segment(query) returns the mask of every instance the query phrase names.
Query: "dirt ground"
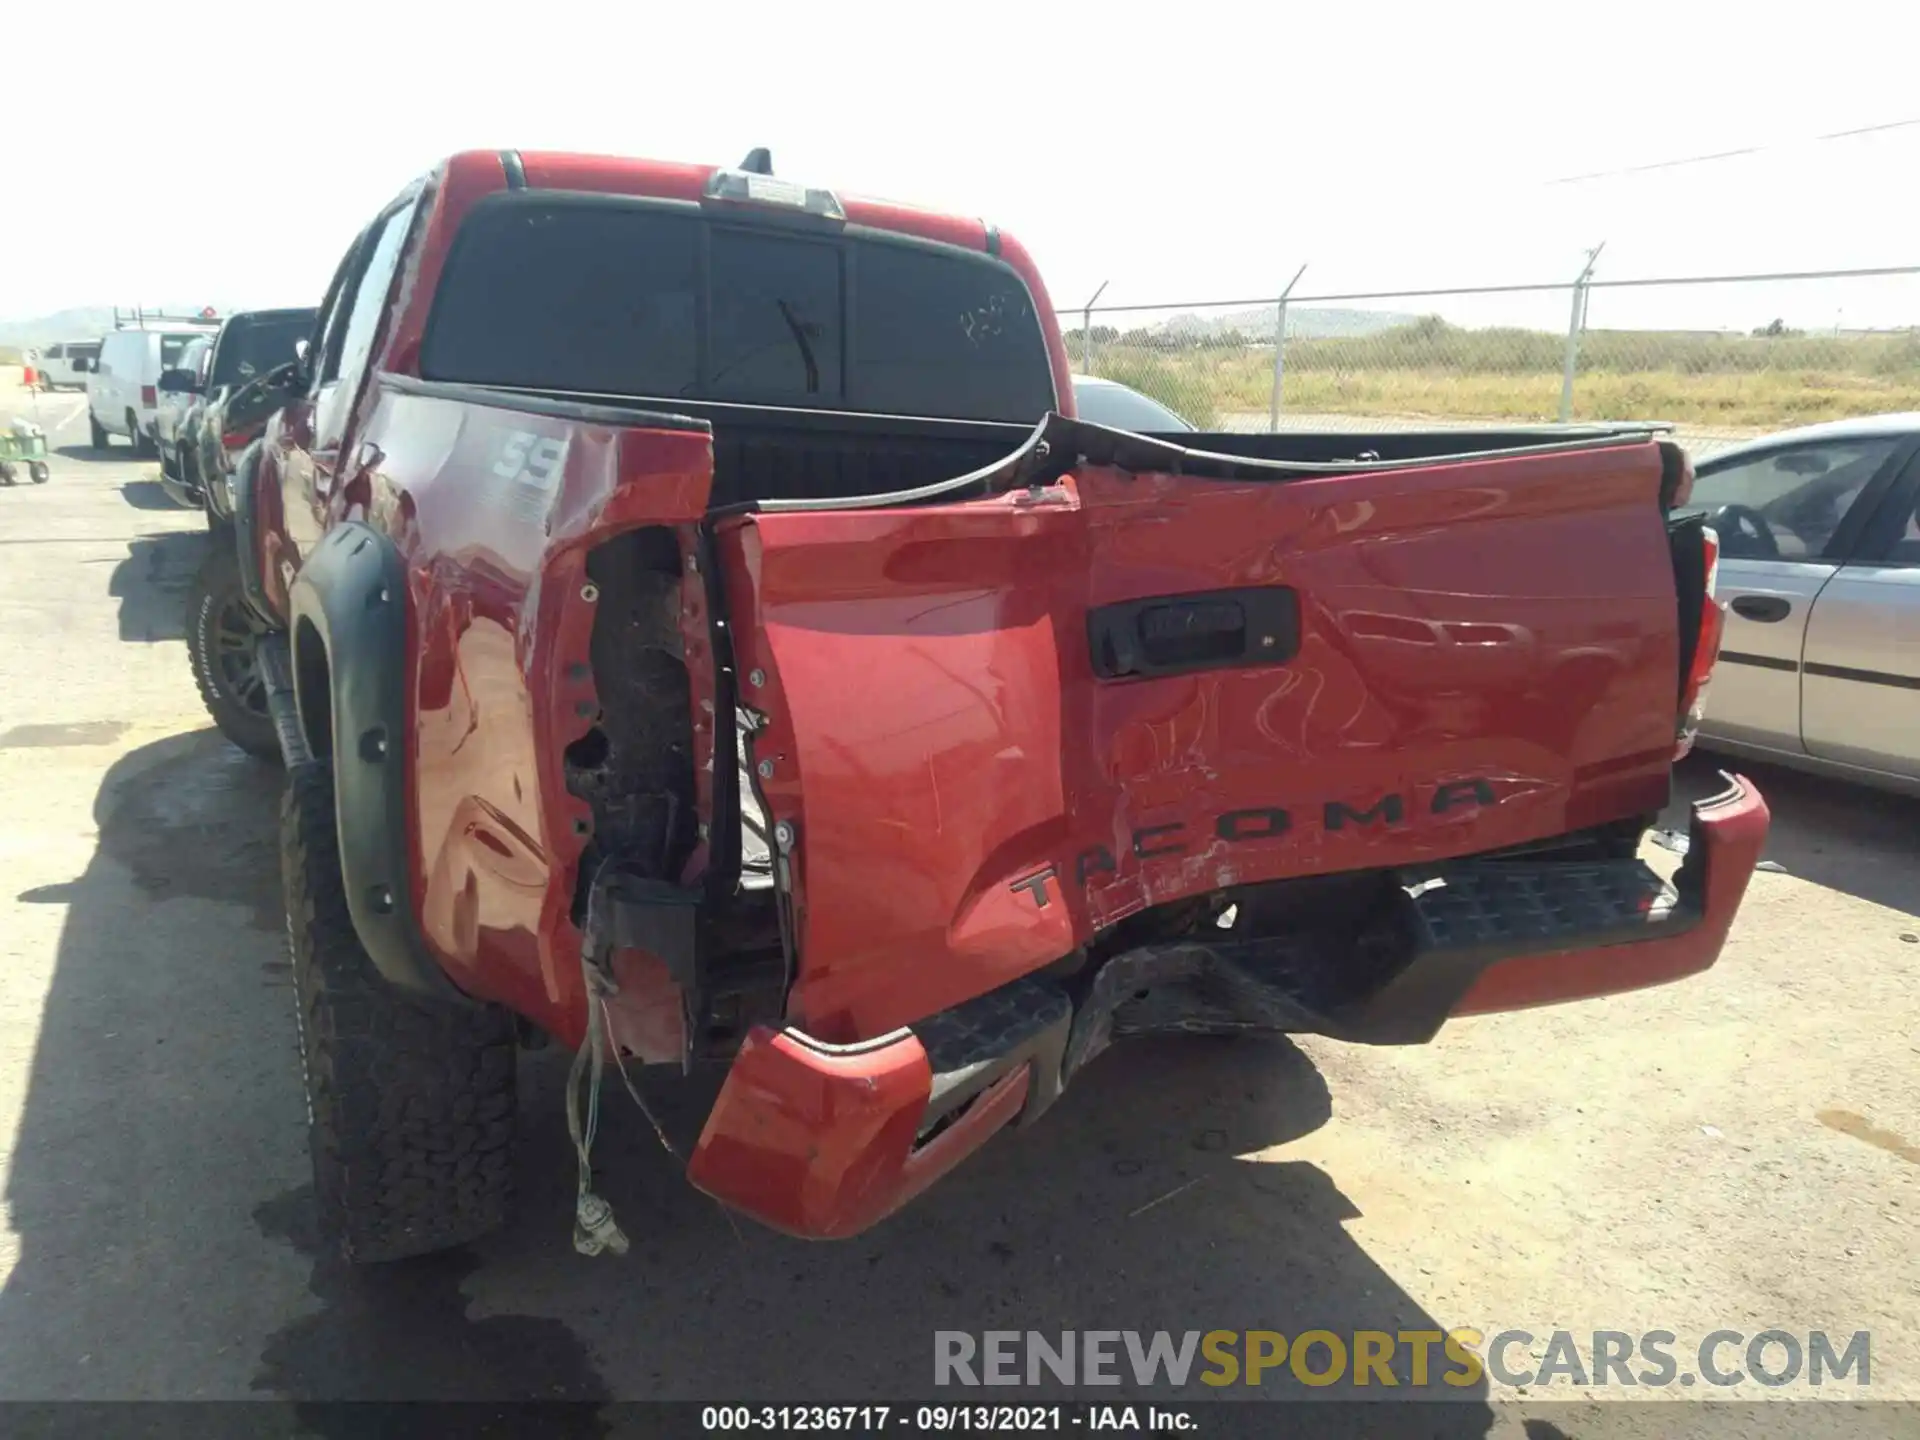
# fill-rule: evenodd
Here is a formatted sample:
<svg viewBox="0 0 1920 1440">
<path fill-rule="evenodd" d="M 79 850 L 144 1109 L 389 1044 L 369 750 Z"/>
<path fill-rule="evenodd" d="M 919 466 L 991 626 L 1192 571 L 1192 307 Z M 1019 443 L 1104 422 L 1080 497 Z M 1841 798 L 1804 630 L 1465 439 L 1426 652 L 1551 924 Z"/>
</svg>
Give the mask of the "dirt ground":
<svg viewBox="0 0 1920 1440">
<path fill-rule="evenodd" d="M 1771 849 L 1718 968 L 1685 984 L 1604 1002 L 1455 1024 L 1427 1048 L 1373 1049 L 1316 1041 L 1139 1043 L 1110 1052 L 1035 1129 L 1004 1136 L 907 1212 L 853 1242 L 809 1247 L 729 1220 L 689 1187 L 621 1096 L 597 1159 L 635 1249 L 624 1261 L 577 1258 L 568 1244 L 573 1170 L 561 1117 L 562 1055 L 524 1058 L 519 1221 L 473 1250 L 418 1264 L 352 1274 L 316 1254 L 272 827 L 278 779 L 206 728 L 182 647 L 184 592 L 206 543 L 199 518 L 172 508 L 127 450 L 88 451 L 79 397 L 41 401 L 59 450 L 52 484 L 0 494 L 0 1152 L 6 1211 L 0 1242 L 0 1398 L 647 1398 L 833 1400 L 929 1392 L 935 1329 L 1474 1329 L 1674 1331 L 1685 1345 L 1712 1330 L 1871 1331 L 1871 1387 L 1821 1392 L 1920 1400 L 1920 804 L 1772 771 L 1751 771 L 1775 809 Z M 1458 1395 L 1440 1434 L 1480 1435 L 1515 1414 L 1487 1382 Z M 650 1086 L 679 1145 L 696 1135 L 712 1084 Z M 1714 784 L 1704 762 L 1682 774 L 1690 794 Z M 1806 1396 L 1744 1385 L 1741 1397 Z"/>
</svg>

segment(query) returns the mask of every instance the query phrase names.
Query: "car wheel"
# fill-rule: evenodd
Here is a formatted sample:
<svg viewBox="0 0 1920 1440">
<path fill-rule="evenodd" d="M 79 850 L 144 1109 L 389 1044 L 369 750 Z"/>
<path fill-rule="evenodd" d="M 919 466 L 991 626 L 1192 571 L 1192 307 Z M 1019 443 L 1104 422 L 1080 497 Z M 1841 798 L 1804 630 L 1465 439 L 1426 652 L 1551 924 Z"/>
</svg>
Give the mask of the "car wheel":
<svg viewBox="0 0 1920 1440">
<path fill-rule="evenodd" d="M 130 441 L 137 455 L 144 457 L 151 458 L 158 454 L 158 448 L 155 442 L 141 430 L 136 412 L 129 410 L 127 414 Z"/>
<path fill-rule="evenodd" d="M 278 736 L 266 703 L 266 688 L 258 657 L 258 642 L 266 630 L 245 601 L 237 554 L 231 546 L 215 545 L 196 577 L 189 610 L 190 631 L 189 657 L 194 679 L 207 711 L 223 735 L 239 748 L 260 759 L 278 762 L 281 758 Z"/>
<path fill-rule="evenodd" d="M 323 1232 L 351 1264 L 397 1260 L 465 1244 L 501 1227 L 509 1216 L 512 1188 L 511 1150 L 516 1103 L 516 1039 L 511 1014 L 493 1005 L 433 1005 L 399 992 L 378 973 L 355 931 L 341 871 L 332 763 L 305 761 L 290 772 L 283 802 L 280 844 L 297 1024 L 317 1206 Z"/>
<path fill-rule="evenodd" d="M 89 408 L 88 416 L 91 447 L 95 449 L 106 449 L 109 444 L 109 434 Z"/>
<path fill-rule="evenodd" d="M 30 462 L 30 475 L 34 484 L 46 484 L 50 478 L 50 469 L 46 462 L 40 461 Z"/>
</svg>

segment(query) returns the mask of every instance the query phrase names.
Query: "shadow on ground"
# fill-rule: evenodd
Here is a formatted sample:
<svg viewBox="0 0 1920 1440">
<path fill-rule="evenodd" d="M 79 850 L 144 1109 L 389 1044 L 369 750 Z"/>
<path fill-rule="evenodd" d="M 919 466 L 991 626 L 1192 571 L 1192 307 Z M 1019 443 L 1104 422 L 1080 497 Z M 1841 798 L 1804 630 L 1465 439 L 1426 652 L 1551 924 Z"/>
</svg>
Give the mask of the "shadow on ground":
<svg viewBox="0 0 1920 1440">
<path fill-rule="evenodd" d="M 935 1391 L 935 1330 L 1271 1330 L 1444 1329 L 1347 1235 L 1355 1207 L 1320 1168 L 1260 1154 L 1315 1130 L 1331 1112 L 1327 1085 L 1303 1052 L 1284 1040 L 1130 1042 L 1104 1055 L 1037 1127 L 1004 1135 L 907 1211 L 852 1242 L 809 1246 L 730 1219 L 693 1190 L 617 1084 L 606 1095 L 596 1180 L 634 1241 L 628 1258 L 585 1260 L 569 1244 L 575 1173 L 561 1108 L 567 1056 L 548 1050 L 521 1060 L 520 1217 L 508 1231 L 468 1251 L 359 1272 L 328 1258 L 317 1242 L 277 893 L 274 824 L 278 777 L 204 731 L 133 750 L 109 771 L 94 805 L 99 845 L 84 874 L 19 897 L 68 907 L 5 1195 L 20 1253 L 0 1300 L 0 1398 L 270 1396 L 299 1401 L 443 1398 L 590 1402 L 551 1417 L 552 1433 L 594 1434 L 614 1421 L 591 1401 L 656 1398 L 842 1402 L 858 1397 L 1033 1400 L 1048 1390 Z M 1437 1362 L 1430 1392 L 1461 1404 L 1369 1407 L 1363 1432 L 1480 1436 L 1492 1421 L 1482 1388 L 1441 1387 Z M 697 1136 L 716 1078 L 649 1077 L 645 1090 L 678 1151 Z M 309 1434 L 365 1434 L 365 1416 L 316 1408 L 302 1418 Z M 1131 1379 L 1082 1398 L 1143 1399 Z M 1186 1398 L 1215 1398 L 1197 1360 Z"/>
<path fill-rule="evenodd" d="M 176 504 L 156 479 L 138 479 L 124 482 L 119 487 L 123 499 L 133 508 L 145 511 L 179 511 L 182 507 Z"/>
<path fill-rule="evenodd" d="M 1753 761 L 1696 752 L 1675 771 L 1675 798 L 1664 823 L 1685 830 L 1686 804 L 1722 789 L 1721 770 L 1748 776 L 1768 802 L 1773 819 L 1764 858 L 1811 882 L 1918 917 L 1920 911 L 1920 800 Z"/>
<path fill-rule="evenodd" d="M 64 458 L 85 463 L 127 463 L 153 459 L 153 457 L 140 455 L 132 447 L 124 445 L 111 445 L 104 447 L 96 447 L 86 444 L 68 444 L 55 447 L 54 453 Z"/>
<path fill-rule="evenodd" d="M 107 592 L 121 603 L 118 616 L 119 636 L 124 641 L 144 643 L 184 639 L 187 633 L 186 607 L 193 580 L 206 554 L 208 535 L 197 530 L 146 535 L 129 542 L 127 556 L 114 564 Z"/>
</svg>

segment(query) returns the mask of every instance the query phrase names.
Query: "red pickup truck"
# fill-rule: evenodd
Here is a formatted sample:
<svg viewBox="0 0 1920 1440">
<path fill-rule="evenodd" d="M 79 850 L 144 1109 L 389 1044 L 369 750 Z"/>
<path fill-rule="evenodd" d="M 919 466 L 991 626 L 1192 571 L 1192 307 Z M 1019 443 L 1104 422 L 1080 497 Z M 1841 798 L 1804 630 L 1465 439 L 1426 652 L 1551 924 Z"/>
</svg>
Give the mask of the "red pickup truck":
<svg viewBox="0 0 1920 1440">
<path fill-rule="evenodd" d="M 787 1233 L 831 1238 L 873 1225 L 1007 1125 L 1031 1123 L 1112 1039 L 1149 1032 L 1305 1032 L 1375 1043 L 1424 1043 L 1448 1018 L 1616 992 L 1695 973 L 1715 962 L 1766 835 L 1766 806 L 1743 780 L 1694 809 L 1689 856 L 1671 885 L 1635 857 L 1689 739 L 1719 640 L 1712 531 L 1675 515 L 1692 469 L 1656 425 L 1361 435 L 1130 434 L 1075 421 L 1066 352 L 1027 252 L 991 225 L 786 182 L 757 154 L 740 168 L 478 151 L 453 157 L 379 213 L 341 263 L 284 406 L 236 474 L 234 538 L 267 701 L 289 769 L 282 846 L 317 1188 L 326 1223 L 349 1259 L 382 1260 L 463 1242 L 500 1223 L 509 1199 L 516 1046 L 554 1038 L 586 1059 L 730 1067 L 688 1165 L 694 1185 Z"/>
</svg>

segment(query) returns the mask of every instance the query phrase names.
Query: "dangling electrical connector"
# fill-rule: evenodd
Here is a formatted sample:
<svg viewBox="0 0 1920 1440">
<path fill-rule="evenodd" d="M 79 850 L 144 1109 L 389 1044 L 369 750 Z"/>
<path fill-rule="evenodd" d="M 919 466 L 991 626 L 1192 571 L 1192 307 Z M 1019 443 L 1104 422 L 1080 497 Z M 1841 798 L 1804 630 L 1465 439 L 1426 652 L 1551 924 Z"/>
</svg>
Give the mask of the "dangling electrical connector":
<svg viewBox="0 0 1920 1440">
<path fill-rule="evenodd" d="M 610 1051 L 625 1089 L 648 1122 L 666 1153 L 684 1167 L 684 1160 L 627 1071 L 615 1033 L 609 999 L 620 991 L 607 962 L 614 944 L 608 925 L 617 928 L 605 890 L 619 875 L 617 864 L 610 856 L 599 863 L 589 888 L 582 952 L 582 971 L 587 1017 L 586 1038 L 574 1058 L 567 1085 L 567 1117 L 579 1167 L 573 1244 L 581 1255 L 627 1254 L 630 1241 L 615 1221 L 610 1204 L 592 1189 L 591 1151 L 598 1125 L 600 1093 L 606 1058 Z M 730 1215 L 726 1216 L 737 1240 L 741 1236 Z M 584 1081 L 584 1111 L 581 1095 Z"/>
<path fill-rule="evenodd" d="M 573 1244 L 576 1251 L 589 1257 L 609 1252 L 620 1257 L 628 1252 L 630 1242 L 615 1220 L 611 1205 L 592 1189 L 591 1149 L 597 1134 L 601 1088 L 610 1021 L 604 997 L 615 990 L 614 982 L 596 961 L 592 941 L 595 932 L 589 916 L 588 943 L 582 946 L 582 972 L 587 1016 L 586 1039 L 575 1056 L 567 1084 L 567 1121 L 579 1169 Z M 581 1095 L 583 1079 L 586 1091 L 583 1117 Z"/>
</svg>

